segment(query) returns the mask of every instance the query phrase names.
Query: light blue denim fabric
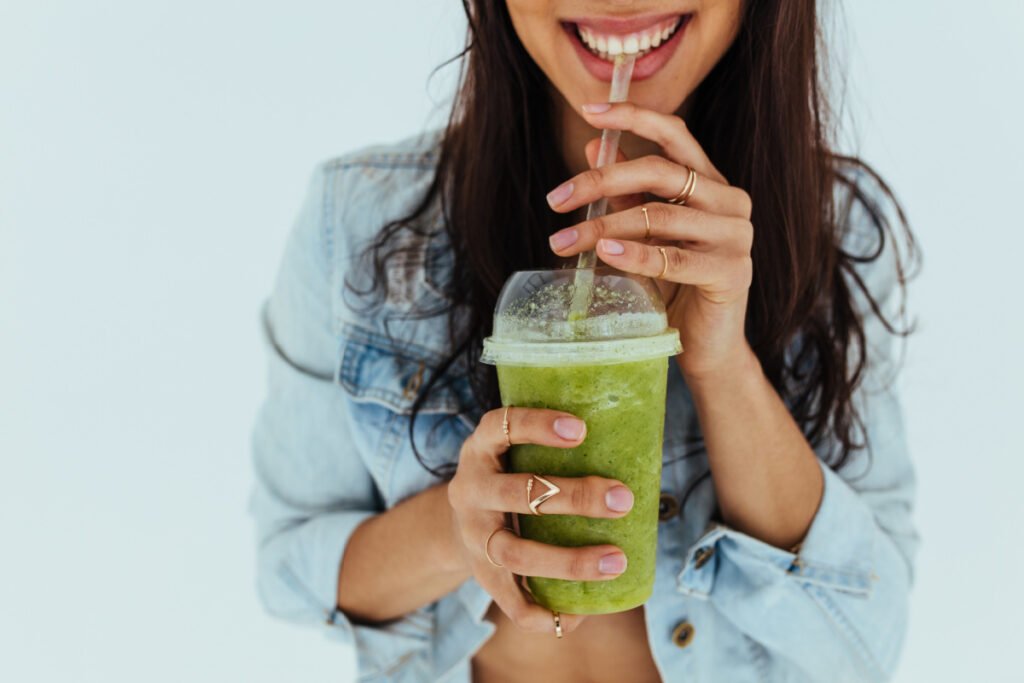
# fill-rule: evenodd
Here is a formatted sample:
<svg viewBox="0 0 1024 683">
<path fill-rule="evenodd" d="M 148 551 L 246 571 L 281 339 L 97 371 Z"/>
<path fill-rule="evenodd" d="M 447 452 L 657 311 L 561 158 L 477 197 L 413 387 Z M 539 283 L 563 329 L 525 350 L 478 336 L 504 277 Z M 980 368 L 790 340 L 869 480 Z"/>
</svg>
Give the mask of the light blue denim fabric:
<svg viewBox="0 0 1024 683">
<path fill-rule="evenodd" d="M 427 189 L 436 161 L 440 131 L 434 130 L 395 143 L 364 148 L 318 166 L 292 232 L 263 319 L 269 355 L 269 389 L 252 434 L 255 485 L 250 503 L 258 534 L 258 592 L 269 614 L 312 624 L 356 649 L 361 681 L 470 681 L 469 659 L 494 631 L 484 617 L 491 600 L 472 578 L 447 597 L 379 628 L 351 623 L 335 606 L 338 568 L 350 535 L 359 523 L 438 482 L 415 459 L 406 433 L 415 390 L 442 356 L 447 333 L 445 318 L 401 319 L 415 305 L 444 304 L 443 284 L 450 258 L 436 208 L 429 213 L 433 236 L 413 239 L 414 255 L 388 266 L 393 292 L 380 311 L 367 315 L 344 289 L 346 276 L 365 286 L 368 275 L 361 249 L 387 221 L 407 213 Z M 838 473 L 824 466 L 824 498 L 798 556 L 711 521 L 715 500 L 704 451 L 687 450 L 700 433 L 690 395 L 675 363 L 669 363 L 662 489 L 665 515 L 660 527 L 655 593 L 646 606 L 647 632 L 652 653 L 665 681 L 741 683 L 747 681 L 884 681 L 893 671 L 904 636 L 916 535 L 911 519 L 914 475 L 907 455 L 899 401 L 889 381 L 897 342 L 858 298 L 867 320 L 871 370 L 857 396 L 871 444 Z M 432 461 L 454 460 L 480 415 L 469 406 L 468 385 L 459 379 L 429 398 L 417 423 L 417 443 Z M 889 314 L 898 300 L 892 244 L 886 244 L 882 257 L 858 271 Z M 861 205 L 851 206 L 846 245 L 857 254 L 869 251 L 878 240 Z M 684 621 L 694 629 L 692 640 L 683 647 L 672 636 Z M 863 177 L 859 185 L 871 200 L 881 202 L 879 189 Z"/>
</svg>

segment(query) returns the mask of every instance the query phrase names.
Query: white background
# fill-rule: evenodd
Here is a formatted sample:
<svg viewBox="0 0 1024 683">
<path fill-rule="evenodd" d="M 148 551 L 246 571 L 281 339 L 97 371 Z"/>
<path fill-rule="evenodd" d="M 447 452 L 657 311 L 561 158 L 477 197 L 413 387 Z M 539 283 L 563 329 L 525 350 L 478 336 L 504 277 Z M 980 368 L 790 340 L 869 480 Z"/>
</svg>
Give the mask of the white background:
<svg viewBox="0 0 1024 683">
<path fill-rule="evenodd" d="M 458 1 L 302 2 L 5 0 L 0 6 L 0 644 L 0 681 L 211 681 L 352 680 L 352 653 L 315 632 L 272 621 L 261 613 L 253 588 L 253 543 L 245 507 L 249 481 L 247 435 L 263 389 L 263 354 L 256 317 L 314 162 L 363 144 L 398 139 L 442 118 L 453 66 L 427 85 L 428 71 L 461 47 L 463 21 Z M 1008 0 L 965 3 L 862 0 L 847 5 L 848 106 L 859 127 L 860 152 L 878 167 L 901 195 L 925 251 L 925 268 L 910 301 L 920 320 L 903 379 L 910 438 L 920 477 L 918 521 L 924 538 L 901 681 L 1004 681 L 1020 670 L 1015 616 L 1024 602 L 1020 422 L 1024 337 L 1019 266 L 1024 240 L 1018 206 L 1024 193 L 1021 132 L 1024 5 Z"/>
</svg>

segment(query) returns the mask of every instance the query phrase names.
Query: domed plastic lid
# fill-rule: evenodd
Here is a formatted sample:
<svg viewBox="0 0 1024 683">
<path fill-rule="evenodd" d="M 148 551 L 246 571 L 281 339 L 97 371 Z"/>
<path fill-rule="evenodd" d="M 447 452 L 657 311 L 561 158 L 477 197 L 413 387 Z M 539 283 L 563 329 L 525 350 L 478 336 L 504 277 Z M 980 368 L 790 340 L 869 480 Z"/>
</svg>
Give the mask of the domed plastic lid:
<svg viewBox="0 0 1024 683">
<path fill-rule="evenodd" d="M 653 280 L 606 267 L 575 269 L 520 271 L 510 277 L 500 293 L 494 317 L 493 334 L 485 340 L 481 362 L 497 365 L 540 366 L 590 365 L 628 362 L 675 355 L 682 351 L 677 330 L 668 327 L 664 304 Z"/>
</svg>

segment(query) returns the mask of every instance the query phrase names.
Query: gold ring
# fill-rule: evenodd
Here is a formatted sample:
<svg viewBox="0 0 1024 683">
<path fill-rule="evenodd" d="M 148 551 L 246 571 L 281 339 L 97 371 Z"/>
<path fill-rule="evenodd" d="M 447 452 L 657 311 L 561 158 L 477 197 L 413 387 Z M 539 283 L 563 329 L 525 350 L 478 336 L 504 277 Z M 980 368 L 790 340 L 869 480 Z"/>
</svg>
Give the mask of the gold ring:
<svg viewBox="0 0 1024 683">
<path fill-rule="evenodd" d="M 514 533 L 514 531 L 507 527 L 499 527 L 490 533 L 485 542 L 484 548 L 486 559 L 495 567 L 502 567 L 505 566 L 493 560 L 489 553 L 489 543 L 495 534 L 501 531 L 509 531 Z"/>
<path fill-rule="evenodd" d="M 511 449 L 512 443 L 510 437 L 508 415 L 509 410 L 511 406 L 506 406 L 504 412 L 502 424 L 502 430 L 504 435 L 506 439 L 507 447 Z"/>
<path fill-rule="evenodd" d="M 528 506 L 532 514 L 539 516 L 543 514 L 539 509 L 541 505 L 552 497 L 560 493 L 560 488 L 551 482 L 539 475 L 533 474 L 527 483 L 527 488 Z M 533 485 L 532 483 L 534 479 L 544 484 L 549 489 L 532 500 L 529 500 L 532 490 Z"/>
<path fill-rule="evenodd" d="M 644 240 L 646 241 L 650 239 L 651 228 L 648 215 L 648 210 L 646 206 L 642 206 L 641 211 L 644 217 L 646 226 L 645 229 Z"/>
<path fill-rule="evenodd" d="M 664 247 L 659 246 L 657 248 L 661 255 L 663 260 L 663 267 L 660 273 L 656 278 L 660 279 L 664 277 L 668 269 L 668 258 Z"/>
<path fill-rule="evenodd" d="M 680 206 L 684 205 L 692 196 L 695 190 L 697 182 L 697 174 L 692 167 L 687 166 L 688 172 L 687 179 L 682 189 L 677 196 L 666 201 Z"/>
<path fill-rule="evenodd" d="M 556 637 L 560 639 L 563 637 L 563 634 L 561 622 L 560 613 L 556 611 L 551 612 L 553 615 L 555 630 Z"/>
</svg>

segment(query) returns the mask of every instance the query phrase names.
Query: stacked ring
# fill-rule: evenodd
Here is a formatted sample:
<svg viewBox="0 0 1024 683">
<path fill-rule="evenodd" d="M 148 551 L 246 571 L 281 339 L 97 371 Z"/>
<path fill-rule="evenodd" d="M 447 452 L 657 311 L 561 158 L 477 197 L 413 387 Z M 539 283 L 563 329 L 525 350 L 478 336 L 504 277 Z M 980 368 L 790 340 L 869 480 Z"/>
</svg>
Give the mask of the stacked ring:
<svg viewBox="0 0 1024 683">
<path fill-rule="evenodd" d="M 666 201 L 680 206 L 684 205 L 692 196 L 695 190 L 697 182 L 697 174 L 692 167 L 687 167 L 688 171 L 688 176 L 684 186 L 677 196 Z"/>
</svg>

